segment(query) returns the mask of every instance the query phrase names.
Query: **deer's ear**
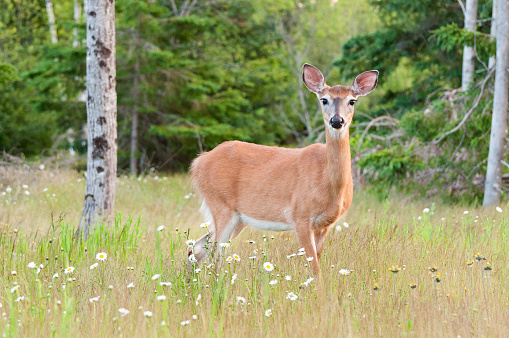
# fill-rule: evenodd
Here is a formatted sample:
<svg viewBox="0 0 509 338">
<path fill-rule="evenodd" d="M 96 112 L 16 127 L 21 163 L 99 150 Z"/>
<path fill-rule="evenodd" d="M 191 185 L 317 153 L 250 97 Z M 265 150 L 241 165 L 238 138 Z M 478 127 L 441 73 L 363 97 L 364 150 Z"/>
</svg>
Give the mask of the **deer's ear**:
<svg viewBox="0 0 509 338">
<path fill-rule="evenodd" d="M 379 72 L 376 70 L 370 70 L 372 71 L 367 71 L 360 74 L 356 78 L 351 86 L 355 96 L 364 96 L 370 93 L 376 86 Z"/>
<path fill-rule="evenodd" d="M 326 86 L 323 74 L 315 67 L 307 63 L 303 65 L 303 81 L 306 86 L 310 91 L 314 93 L 318 93 L 322 91 Z"/>
</svg>

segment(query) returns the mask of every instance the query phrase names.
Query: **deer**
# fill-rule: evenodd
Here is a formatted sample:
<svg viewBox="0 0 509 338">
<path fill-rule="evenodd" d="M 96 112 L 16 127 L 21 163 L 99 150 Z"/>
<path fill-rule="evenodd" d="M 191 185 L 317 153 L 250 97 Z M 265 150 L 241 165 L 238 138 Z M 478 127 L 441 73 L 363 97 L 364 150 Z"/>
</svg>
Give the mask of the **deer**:
<svg viewBox="0 0 509 338">
<path fill-rule="evenodd" d="M 222 143 L 209 152 L 202 153 L 192 163 L 190 169 L 192 183 L 202 200 L 200 211 L 208 224 L 208 233 L 196 241 L 193 247 L 188 250 L 188 258 L 194 263 L 199 263 L 209 256 L 209 242 L 213 245 L 215 258 L 220 260 L 227 242 L 238 236 L 247 226 L 266 231 L 295 231 L 300 246 L 304 249 L 315 275 L 321 276 L 319 262 L 326 237 L 333 224 L 352 206 L 353 187 L 349 130 L 354 114 L 354 106 L 358 97 L 367 95 L 377 86 L 378 70 L 369 70 L 358 75 L 350 86 L 328 86 L 321 71 L 310 64 L 303 64 L 302 78 L 306 87 L 318 97 L 325 126 L 325 144 L 317 143 L 301 148 L 288 148 L 260 145 L 238 141 L 229 141 Z"/>
</svg>

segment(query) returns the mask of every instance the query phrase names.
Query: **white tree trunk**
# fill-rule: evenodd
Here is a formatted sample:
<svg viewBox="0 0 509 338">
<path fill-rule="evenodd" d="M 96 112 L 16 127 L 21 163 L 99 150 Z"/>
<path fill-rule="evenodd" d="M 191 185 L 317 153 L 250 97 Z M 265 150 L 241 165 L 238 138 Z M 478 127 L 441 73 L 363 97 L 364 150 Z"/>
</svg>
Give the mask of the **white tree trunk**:
<svg viewBox="0 0 509 338">
<path fill-rule="evenodd" d="M 491 28 L 490 34 L 491 36 L 490 40 L 493 41 L 495 38 L 497 34 L 497 24 L 496 20 L 497 16 L 497 0 L 493 0 L 493 2 Z M 490 69 L 495 66 L 495 59 L 496 61 L 495 55 L 491 55 L 493 56 L 490 56 L 488 65 Z"/>
<path fill-rule="evenodd" d="M 76 24 L 79 24 L 81 21 L 81 4 L 79 0 L 74 0 L 74 19 Z M 73 47 L 76 48 L 80 46 L 80 44 L 77 27 L 73 28 Z"/>
<path fill-rule="evenodd" d="M 52 1 L 50 0 L 46 0 L 46 8 L 48 19 L 49 31 L 50 29 L 51 40 L 52 44 L 56 44 L 58 41 L 56 28 L 55 23 L 55 19 Z"/>
<path fill-rule="evenodd" d="M 505 138 L 507 134 L 508 85 L 509 79 L 508 67 L 509 63 L 509 0 L 498 0 L 497 7 L 497 32 L 496 71 L 493 108 L 489 153 L 483 205 L 485 206 L 499 203 L 502 190 L 502 184 L 501 180 L 502 168 L 501 160 L 503 160 Z"/>
<path fill-rule="evenodd" d="M 473 77 L 475 69 L 475 54 L 474 47 L 470 46 L 464 46 L 463 55 L 462 82 L 462 90 L 467 90 L 473 81 Z M 477 12 L 478 4 L 478 0 L 466 0 L 466 7 L 465 14 L 464 27 L 467 31 L 472 32 L 476 31 Z"/>
<path fill-rule="evenodd" d="M 88 0 L 87 7 L 87 109 L 88 144 L 87 178 L 83 214 L 76 235 L 82 234 L 85 239 L 88 237 L 89 229 L 98 220 L 107 220 L 112 216 L 114 208 L 117 160 L 117 110 L 116 77 L 115 28 L 115 0 Z"/>
</svg>

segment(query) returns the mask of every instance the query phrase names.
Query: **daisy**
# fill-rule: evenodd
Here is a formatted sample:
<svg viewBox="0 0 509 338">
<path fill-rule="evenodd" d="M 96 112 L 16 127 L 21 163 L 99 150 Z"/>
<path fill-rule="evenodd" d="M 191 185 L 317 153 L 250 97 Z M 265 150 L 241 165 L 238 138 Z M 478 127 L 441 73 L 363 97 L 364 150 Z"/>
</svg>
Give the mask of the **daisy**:
<svg viewBox="0 0 509 338">
<path fill-rule="evenodd" d="M 275 285 L 279 282 L 276 280 L 271 280 L 269 283 L 269 285 Z"/>
<path fill-rule="evenodd" d="M 274 266 L 273 264 L 269 262 L 265 262 L 263 265 L 264 269 L 269 272 L 273 271 L 274 270 Z"/>
<path fill-rule="evenodd" d="M 97 262 L 95 263 L 90 266 L 90 270 L 92 270 L 96 268 L 99 264 Z"/>
<path fill-rule="evenodd" d="M 145 317 L 152 317 L 153 313 L 150 311 L 146 311 L 143 313 Z"/>
<path fill-rule="evenodd" d="M 310 282 L 314 280 L 314 279 L 315 278 L 312 277 L 308 278 L 305 282 L 301 283 L 305 286 L 308 286 Z"/>
<path fill-rule="evenodd" d="M 286 298 L 290 300 L 290 301 L 294 301 L 298 299 L 299 297 L 295 294 L 292 292 L 290 292 L 288 293 Z"/>
<path fill-rule="evenodd" d="M 496 207 L 496 211 L 500 213 L 502 213 L 503 212 L 502 208 L 498 207 Z"/>
<path fill-rule="evenodd" d="M 102 261 L 106 260 L 107 256 L 107 254 L 103 252 L 101 252 L 96 255 L 96 259 Z"/>
<path fill-rule="evenodd" d="M 351 271 L 346 269 L 342 269 L 338 272 L 342 275 L 346 275 L 345 276 L 350 274 Z"/>
<path fill-rule="evenodd" d="M 164 295 L 160 295 L 156 297 L 156 300 L 161 301 L 166 300 L 166 296 Z"/>
<path fill-rule="evenodd" d="M 15 292 L 15 291 L 21 286 L 18 285 L 14 286 L 14 287 L 10 289 L 10 292 L 11 294 Z"/>
<path fill-rule="evenodd" d="M 188 260 L 192 263 L 196 263 L 198 262 L 194 254 L 190 254 L 192 255 L 189 255 Z"/>
<path fill-rule="evenodd" d="M 190 324 L 190 320 L 185 320 L 187 321 L 183 321 L 179 324 L 181 324 L 181 326 L 189 325 Z"/>
<path fill-rule="evenodd" d="M 312 257 L 308 257 L 305 259 L 309 262 L 313 261 L 314 258 Z"/>
<path fill-rule="evenodd" d="M 186 241 L 186 245 L 191 248 L 194 247 L 194 246 L 196 242 L 195 240 L 189 239 Z"/>
<path fill-rule="evenodd" d="M 291 258 L 296 256 L 296 255 L 294 252 L 293 254 L 287 255 L 287 259 L 291 259 Z"/>
<path fill-rule="evenodd" d="M 269 309 L 265 311 L 265 316 L 268 317 L 272 315 L 272 311 L 273 310 Z"/>
<path fill-rule="evenodd" d="M 341 225 L 337 225 L 335 228 L 336 232 L 340 232 L 342 229 Z"/>
<path fill-rule="evenodd" d="M 132 282 L 128 284 L 127 287 L 128 288 L 133 288 L 134 286 L 134 285 Z"/>
<path fill-rule="evenodd" d="M 241 259 L 239 255 L 238 254 L 234 254 L 233 257 L 234 260 L 236 261 L 240 261 Z"/>
<path fill-rule="evenodd" d="M 165 229 L 166 227 L 163 225 L 162 225 L 158 227 L 157 226 L 156 231 L 161 231 Z"/>
<path fill-rule="evenodd" d="M 123 316 L 127 316 L 125 315 L 129 314 L 130 311 L 124 308 L 119 308 L 118 310 L 121 314 Z"/>
<path fill-rule="evenodd" d="M 227 262 L 229 263 L 233 261 L 233 257 L 232 256 L 228 256 L 226 259 Z"/>
<path fill-rule="evenodd" d="M 349 224 L 345 222 L 343 222 L 343 226 L 346 228 L 349 228 Z"/>
<path fill-rule="evenodd" d="M 429 213 L 430 209 L 428 208 L 424 208 L 422 212 L 425 213 Z"/>
<path fill-rule="evenodd" d="M 37 267 L 38 266 L 34 263 L 36 262 L 30 262 L 28 265 L 29 268 L 33 269 Z"/>
<path fill-rule="evenodd" d="M 17 271 L 11 271 L 11 275 L 16 276 L 17 275 Z"/>
<path fill-rule="evenodd" d="M 236 279 L 237 279 L 237 274 L 233 274 L 231 280 L 231 284 L 233 285 L 234 284 Z"/>
<path fill-rule="evenodd" d="M 72 273 L 75 269 L 76 268 L 72 266 L 68 266 L 70 267 L 67 267 L 64 271 L 65 274 Z"/>
<path fill-rule="evenodd" d="M 162 286 L 170 286 L 173 284 L 170 282 L 160 282 L 159 284 Z"/>
<path fill-rule="evenodd" d="M 206 228 L 210 225 L 207 223 L 201 223 L 200 226 L 202 228 Z"/>
<path fill-rule="evenodd" d="M 160 278 L 161 275 L 160 274 L 156 274 L 152 276 L 151 279 L 154 280 L 158 280 L 156 279 Z"/>
<path fill-rule="evenodd" d="M 23 300 L 26 298 L 23 296 L 18 297 L 15 301 L 16 302 L 18 302 Z"/>
<path fill-rule="evenodd" d="M 225 248 L 227 248 L 231 245 L 228 243 L 220 243 L 220 245 L 219 243 L 220 247 Z"/>
<path fill-rule="evenodd" d="M 290 281 L 291 281 L 291 276 L 290 275 L 286 275 L 285 278 L 285 280 Z"/>
<path fill-rule="evenodd" d="M 201 268 L 198 268 L 193 271 L 196 273 L 197 273 L 201 272 Z"/>
<path fill-rule="evenodd" d="M 253 260 L 257 258 L 256 256 L 250 256 L 249 259 Z"/>
<path fill-rule="evenodd" d="M 243 297 L 237 296 L 236 299 L 237 303 L 240 302 L 241 304 L 245 304 L 246 303 L 246 299 Z"/>
<path fill-rule="evenodd" d="M 99 297 L 101 296 L 97 296 L 97 297 L 90 298 L 89 301 L 91 303 L 93 303 L 99 301 Z"/>
<path fill-rule="evenodd" d="M 52 279 L 58 278 L 59 274 L 58 276 L 58 273 L 55 273 L 52 277 Z"/>
</svg>

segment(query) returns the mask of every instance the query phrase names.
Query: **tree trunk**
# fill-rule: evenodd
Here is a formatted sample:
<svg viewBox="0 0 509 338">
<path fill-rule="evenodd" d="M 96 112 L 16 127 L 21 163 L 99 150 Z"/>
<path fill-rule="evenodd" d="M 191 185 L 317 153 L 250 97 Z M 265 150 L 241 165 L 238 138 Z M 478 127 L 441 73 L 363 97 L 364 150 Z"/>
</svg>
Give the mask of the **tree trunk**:
<svg viewBox="0 0 509 338">
<path fill-rule="evenodd" d="M 497 39 L 496 43 L 497 47 L 496 54 L 496 71 L 493 108 L 489 153 L 483 205 L 485 206 L 499 203 L 502 190 L 502 181 L 501 183 L 502 167 L 501 160 L 503 160 L 505 138 L 507 133 L 508 86 L 509 46 L 509 0 L 498 0 L 497 7 Z"/>
<path fill-rule="evenodd" d="M 116 179 L 117 155 L 117 106 L 116 83 L 115 22 L 115 0 L 88 0 L 87 7 L 87 117 L 88 141 L 87 178 L 83 214 L 76 234 L 77 238 L 81 233 L 85 240 L 88 236 L 90 227 L 98 221 L 103 221 L 108 219 L 113 215 Z"/>
<path fill-rule="evenodd" d="M 490 32 L 491 37 L 490 39 L 492 42 L 495 38 L 497 34 L 497 24 L 496 20 L 497 16 L 497 0 L 493 0 L 492 11 L 491 31 Z M 495 66 L 495 55 L 491 55 L 493 56 L 490 56 L 488 65 L 490 69 Z"/>
<path fill-rule="evenodd" d="M 134 103 L 132 115 L 131 143 L 130 164 L 130 172 L 133 176 L 137 174 L 137 160 L 136 156 L 138 140 L 138 123 L 139 113 L 138 109 L 139 97 L 139 88 L 140 66 L 139 50 L 140 44 L 141 19 L 138 14 L 138 21 L 137 28 L 135 31 L 135 56 L 134 74 L 133 93 L 133 97 Z"/>
<path fill-rule="evenodd" d="M 46 9 L 48 18 L 48 22 L 51 38 L 51 40 L 52 44 L 56 44 L 58 42 L 57 33 L 55 25 L 55 19 L 52 1 L 50 0 L 46 0 Z"/>
<path fill-rule="evenodd" d="M 81 21 L 81 5 L 79 0 L 74 0 L 74 16 L 75 24 L 79 24 Z M 77 27 L 73 28 L 73 47 L 76 48 L 80 46 L 80 44 Z"/>
<path fill-rule="evenodd" d="M 475 69 L 475 54 L 474 47 L 465 45 L 463 52 L 463 58 L 462 81 L 462 90 L 467 90 L 473 81 L 473 77 Z M 465 14 L 464 27 L 467 31 L 472 32 L 476 31 L 477 12 L 478 6 L 478 0 L 466 0 L 466 7 Z"/>
</svg>

